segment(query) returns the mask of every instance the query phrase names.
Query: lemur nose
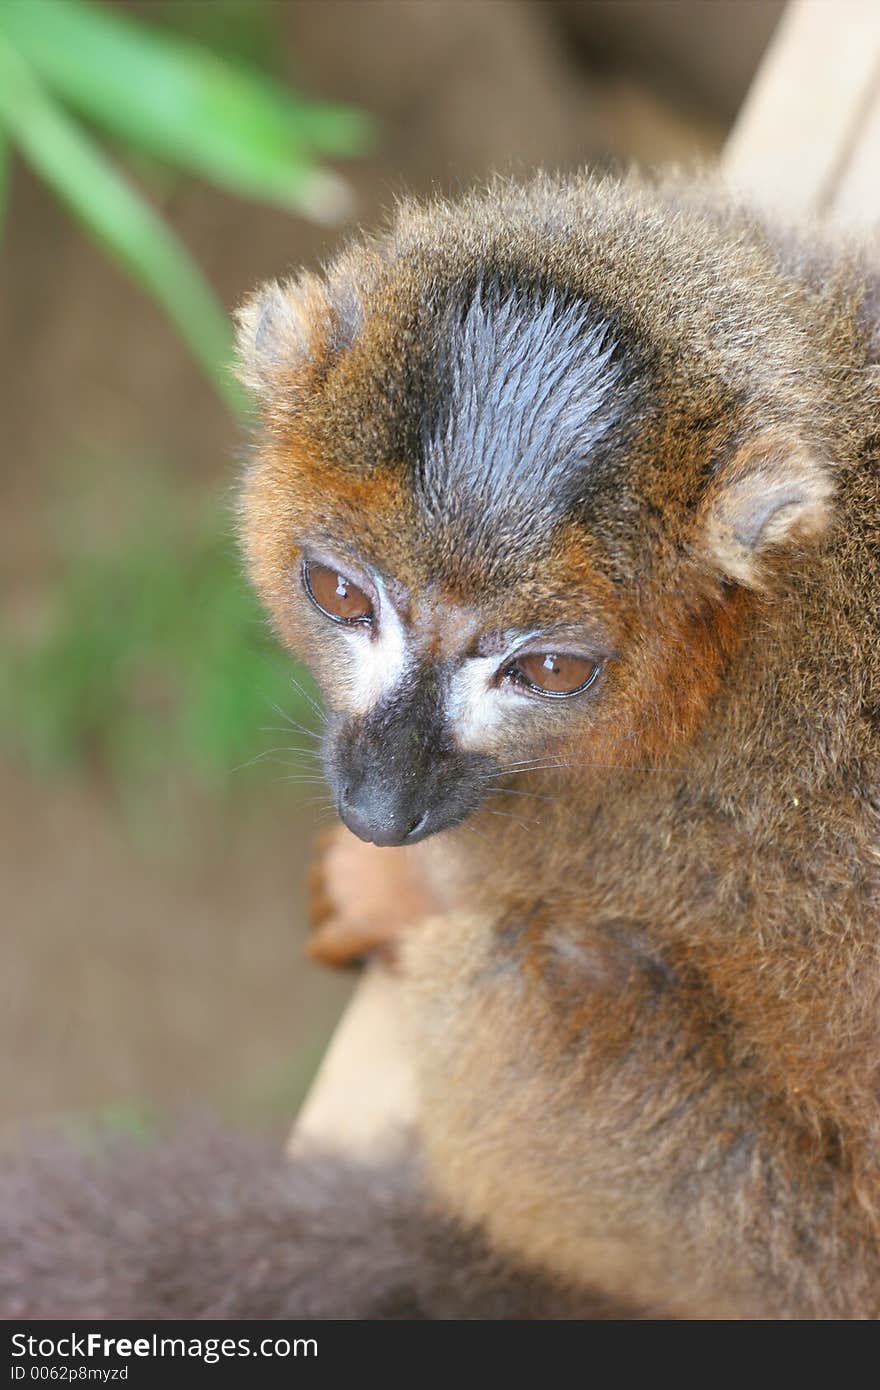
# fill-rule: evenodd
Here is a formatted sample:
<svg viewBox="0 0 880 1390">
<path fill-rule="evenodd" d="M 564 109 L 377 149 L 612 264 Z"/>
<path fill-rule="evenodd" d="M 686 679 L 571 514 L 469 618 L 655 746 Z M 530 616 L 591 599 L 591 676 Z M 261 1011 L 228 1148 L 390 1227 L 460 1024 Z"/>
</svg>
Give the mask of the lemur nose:
<svg viewBox="0 0 880 1390">
<path fill-rule="evenodd" d="M 363 786 L 353 791 L 349 785 L 343 791 L 339 799 L 338 808 L 342 820 L 351 831 L 361 839 L 382 847 L 397 846 L 414 842 L 425 830 L 428 819 L 427 810 L 413 820 L 412 808 L 393 804 L 390 798 L 379 795 Z"/>
</svg>

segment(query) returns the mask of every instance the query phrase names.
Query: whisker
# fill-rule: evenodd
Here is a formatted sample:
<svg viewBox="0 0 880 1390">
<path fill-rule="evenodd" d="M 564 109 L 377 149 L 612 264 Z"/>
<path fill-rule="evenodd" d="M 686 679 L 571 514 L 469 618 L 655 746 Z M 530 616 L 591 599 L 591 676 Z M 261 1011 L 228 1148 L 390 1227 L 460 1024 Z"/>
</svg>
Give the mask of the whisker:
<svg viewBox="0 0 880 1390">
<path fill-rule="evenodd" d="M 283 753 L 294 753 L 302 757 L 316 757 L 311 750 L 287 746 L 263 750 L 255 755 L 250 759 L 230 769 L 234 774 L 252 767 L 260 762 Z M 278 758 L 279 762 L 290 762 L 291 760 Z"/>
<path fill-rule="evenodd" d="M 559 797 L 544 794 L 540 794 L 529 791 L 494 785 L 491 785 L 486 788 L 487 794 L 520 796 L 543 800 L 549 802 L 557 801 Z"/>
<path fill-rule="evenodd" d="M 489 807 L 483 808 L 491 815 L 512 820 L 516 824 L 522 829 L 535 828 L 540 825 L 540 821 L 523 822 L 517 817 L 510 814 L 493 809 Z"/>
<path fill-rule="evenodd" d="M 294 687 L 299 693 L 308 703 L 317 714 L 322 723 L 326 723 L 326 715 L 324 711 L 321 707 L 292 673 L 288 673 L 290 680 Z"/>
<path fill-rule="evenodd" d="M 287 714 L 283 709 L 274 702 L 270 702 L 271 707 L 286 724 L 298 731 L 307 735 L 316 740 L 322 740 L 323 734 L 300 723 Z M 322 715 L 322 723 L 327 723 Z"/>
<path fill-rule="evenodd" d="M 269 751 L 276 754 L 288 753 L 293 755 L 299 758 L 305 758 L 311 763 L 317 766 L 322 765 L 321 755 L 312 750 L 304 749 L 294 746 L 279 746 Z"/>
<path fill-rule="evenodd" d="M 291 774 L 283 773 L 276 778 L 272 779 L 275 785 L 288 784 L 305 787 L 310 786 L 326 786 L 326 782 L 322 778 L 304 775 L 296 773 Z"/>
<path fill-rule="evenodd" d="M 458 828 L 476 836 L 490 845 L 492 844 L 490 837 L 473 826 L 469 822 L 465 821 Z"/>
<path fill-rule="evenodd" d="M 235 766 L 231 770 L 232 774 L 246 770 L 252 767 L 262 760 L 266 758 L 271 750 L 259 752 L 251 758 Z"/>
<path fill-rule="evenodd" d="M 681 770 L 674 767 L 651 767 L 626 764 L 613 764 L 596 762 L 591 760 L 578 760 L 580 761 L 564 762 L 560 761 L 541 763 L 520 767 L 498 768 L 499 775 L 510 776 L 523 775 L 523 773 L 586 768 L 624 773 L 628 772 L 661 775 L 677 775 Z"/>
<path fill-rule="evenodd" d="M 260 733 L 272 733 L 289 735 L 291 731 L 291 727 L 285 726 L 261 726 Z M 308 735 L 319 743 L 323 743 L 323 735 L 315 732 L 304 727 L 298 729 L 294 728 L 293 731 Z"/>
<path fill-rule="evenodd" d="M 498 770 L 504 772 L 516 769 L 532 767 L 547 762 L 546 757 L 523 760 L 519 760 L 502 766 Z"/>
</svg>

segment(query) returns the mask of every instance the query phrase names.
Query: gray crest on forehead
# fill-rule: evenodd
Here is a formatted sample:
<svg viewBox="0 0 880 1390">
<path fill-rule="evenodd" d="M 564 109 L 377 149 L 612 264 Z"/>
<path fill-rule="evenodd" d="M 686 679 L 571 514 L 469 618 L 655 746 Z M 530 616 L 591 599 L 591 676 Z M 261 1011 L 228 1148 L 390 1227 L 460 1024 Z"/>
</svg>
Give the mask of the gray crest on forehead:
<svg viewBox="0 0 880 1390">
<path fill-rule="evenodd" d="M 424 440 L 417 484 L 422 504 L 430 515 L 450 519 L 450 509 L 468 508 L 472 530 L 481 521 L 521 533 L 547 530 L 588 490 L 591 461 L 620 419 L 623 393 L 622 369 L 614 359 L 615 343 L 610 325 L 588 303 L 556 291 L 502 290 L 496 285 L 481 285 L 465 304 L 449 311 L 442 329 L 439 368 L 443 400 L 436 422 Z"/>
</svg>

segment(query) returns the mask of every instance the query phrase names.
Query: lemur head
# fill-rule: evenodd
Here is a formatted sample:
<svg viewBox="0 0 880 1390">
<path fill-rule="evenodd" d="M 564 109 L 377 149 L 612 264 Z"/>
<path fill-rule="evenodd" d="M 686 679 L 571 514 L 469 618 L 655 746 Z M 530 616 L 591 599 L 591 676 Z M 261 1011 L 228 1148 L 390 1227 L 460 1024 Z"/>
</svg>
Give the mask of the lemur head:
<svg viewBox="0 0 880 1390">
<path fill-rule="evenodd" d="M 783 309 L 770 253 L 696 210 L 676 221 L 657 195 L 585 180 L 496 189 L 454 205 L 404 206 L 386 237 L 348 250 L 325 273 L 263 288 L 240 313 L 241 368 L 261 407 L 262 431 L 243 493 L 243 538 L 251 575 L 282 636 L 313 668 L 329 709 L 324 765 L 342 818 L 356 834 L 380 844 L 410 843 L 462 821 L 506 772 L 546 762 L 584 765 L 585 776 L 662 752 L 694 734 L 730 662 L 750 600 L 773 583 L 774 566 L 825 530 L 831 490 L 821 440 L 804 433 L 804 419 L 821 420 L 816 349 L 794 311 Z"/>
</svg>

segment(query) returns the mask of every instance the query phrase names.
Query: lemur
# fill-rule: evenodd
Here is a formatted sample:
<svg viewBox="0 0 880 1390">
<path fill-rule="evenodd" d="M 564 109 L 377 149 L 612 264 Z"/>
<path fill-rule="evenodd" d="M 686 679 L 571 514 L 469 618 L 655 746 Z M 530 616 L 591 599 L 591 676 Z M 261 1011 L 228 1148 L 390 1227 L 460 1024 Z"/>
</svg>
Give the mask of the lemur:
<svg viewBox="0 0 880 1390">
<path fill-rule="evenodd" d="M 404 872 L 426 912 L 395 946 L 421 1105 L 411 1158 L 382 1174 L 330 1159 L 253 1178 L 150 1182 L 171 1160 L 161 1154 L 91 1168 L 87 1201 L 76 1169 L 42 1183 L 21 1165 L 6 1181 L 10 1304 L 21 1312 L 271 1316 L 872 1318 L 880 1315 L 880 481 L 878 271 L 866 253 L 814 229 L 780 227 L 739 205 L 714 182 L 578 177 L 494 184 L 454 202 L 402 203 L 388 230 L 350 245 L 327 269 L 259 290 L 239 314 L 242 374 L 258 405 L 261 427 L 242 490 L 241 531 L 247 568 L 283 642 L 310 664 L 327 702 L 323 763 L 342 821 L 360 841 L 365 870 L 388 874 L 388 920 Z M 122 1257 L 109 1236 L 163 1188 L 152 1226 L 139 1217 Z M 91 1278 L 75 1287 L 65 1262 L 87 1228 Z M 217 1217 L 241 1188 L 241 1228 Z M 124 1264 L 114 1292 L 105 1259 Z"/>
</svg>

